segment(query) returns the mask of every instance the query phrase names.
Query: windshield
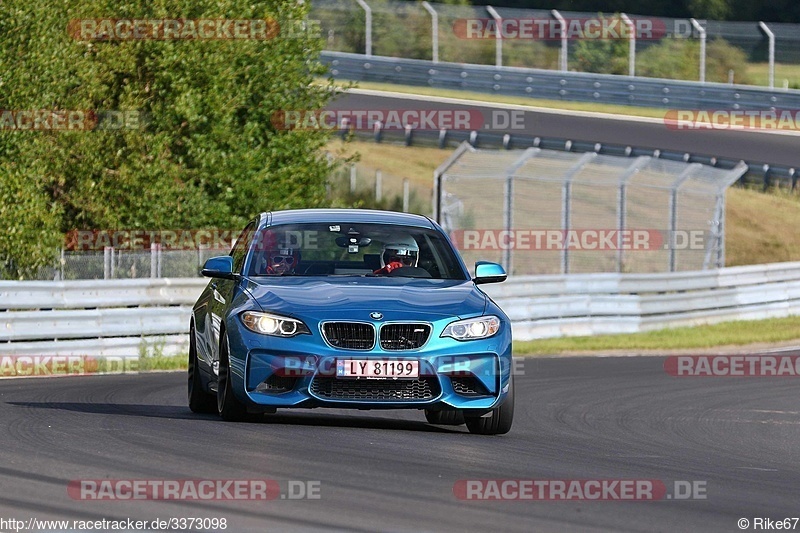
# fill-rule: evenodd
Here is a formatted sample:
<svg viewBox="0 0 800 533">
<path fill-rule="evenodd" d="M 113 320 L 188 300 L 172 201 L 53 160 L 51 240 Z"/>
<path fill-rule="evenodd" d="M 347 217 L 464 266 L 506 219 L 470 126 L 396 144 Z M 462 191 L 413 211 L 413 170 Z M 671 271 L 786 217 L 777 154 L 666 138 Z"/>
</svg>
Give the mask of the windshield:
<svg viewBox="0 0 800 533">
<path fill-rule="evenodd" d="M 456 253 L 442 235 L 436 231 L 422 228 L 384 224 L 354 224 L 332 222 L 321 224 L 288 224 L 269 227 L 256 232 L 251 243 L 248 276 L 381 276 L 463 280 L 468 279 L 459 262 Z"/>
</svg>

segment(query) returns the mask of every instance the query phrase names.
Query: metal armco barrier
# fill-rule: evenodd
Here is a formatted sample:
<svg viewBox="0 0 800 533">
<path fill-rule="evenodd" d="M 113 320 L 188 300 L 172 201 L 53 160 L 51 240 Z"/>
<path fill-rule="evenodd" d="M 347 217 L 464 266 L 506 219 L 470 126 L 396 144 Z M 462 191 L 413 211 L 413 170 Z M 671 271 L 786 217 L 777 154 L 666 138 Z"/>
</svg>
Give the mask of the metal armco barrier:
<svg viewBox="0 0 800 533">
<path fill-rule="evenodd" d="M 515 340 L 527 340 L 556 337 L 639 332 L 666 328 L 732 321 L 800 315 L 800 263 L 776 263 L 772 264 L 724 268 L 716 270 L 649 274 L 617 274 L 611 273 L 546 276 L 522 276 L 509 279 L 506 283 L 485 286 L 485 290 L 512 319 Z"/>
<path fill-rule="evenodd" d="M 776 263 L 705 271 L 649 274 L 616 274 L 612 273 L 535 276 L 519 276 L 501 284 L 483 286 L 485 290 L 506 312 L 512 320 L 516 340 L 564 336 L 638 332 L 671 327 L 800 314 L 800 263 Z M 136 356 L 142 343 L 162 343 L 164 355 L 188 352 L 187 337 L 191 306 L 207 282 L 203 279 L 146 279 L 57 282 L 0 281 L 0 309 L 4 310 L 0 355 L 59 355 Z"/>
<path fill-rule="evenodd" d="M 202 278 L 155 279 L 52 281 L 0 281 L 0 322 L 4 326 L 0 330 L 0 355 L 54 355 L 137 356 L 143 345 L 162 345 L 165 356 L 188 352 L 188 329 L 191 307 L 208 280 Z"/>
<path fill-rule="evenodd" d="M 333 77 L 348 80 L 394 83 L 525 97 L 677 109 L 719 109 L 768 110 L 772 108 L 792 110 L 800 109 L 800 90 L 773 90 L 757 87 L 648 78 L 482 65 L 450 63 L 376 56 L 369 57 L 359 54 L 324 51 L 321 55 L 322 62 L 328 66 Z"/>
</svg>

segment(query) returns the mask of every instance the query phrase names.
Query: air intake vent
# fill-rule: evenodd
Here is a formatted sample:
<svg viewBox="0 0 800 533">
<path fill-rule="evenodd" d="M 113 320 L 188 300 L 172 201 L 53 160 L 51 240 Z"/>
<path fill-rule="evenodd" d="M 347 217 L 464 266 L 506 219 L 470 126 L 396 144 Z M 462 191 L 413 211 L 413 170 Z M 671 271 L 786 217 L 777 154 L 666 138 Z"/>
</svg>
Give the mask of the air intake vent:
<svg viewBox="0 0 800 533">
<path fill-rule="evenodd" d="M 361 401 L 419 401 L 430 400 L 438 396 L 440 391 L 438 381 L 435 377 L 428 377 L 406 380 L 339 379 L 328 377 L 316 376 L 310 386 L 310 392 L 320 398 L 329 399 Z"/>
<path fill-rule="evenodd" d="M 256 392 L 261 392 L 277 394 L 290 391 L 293 389 L 297 381 L 297 377 L 283 376 L 274 374 L 256 387 Z"/>
<path fill-rule="evenodd" d="M 451 382 L 454 392 L 460 395 L 467 396 L 489 396 L 490 394 L 483 384 L 474 377 L 468 376 L 470 377 L 455 377 L 451 378 Z"/>
<path fill-rule="evenodd" d="M 322 325 L 322 329 L 326 340 L 332 347 L 344 349 L 359 350 L 368 350 L 372 349 L 375 343 L 375 330 L 373 326 L 367 323 L 345 322 L 329 322 Z"/>
<path fill-rule="evenodd" d="M 430 335 L 431 327 L 427 324 L 386 324 L 381 328 L 380 335 L 380 340 L 381 348 L 385 350 L 411 350 L 416 349 L 424 345 Z"/>
</svg>

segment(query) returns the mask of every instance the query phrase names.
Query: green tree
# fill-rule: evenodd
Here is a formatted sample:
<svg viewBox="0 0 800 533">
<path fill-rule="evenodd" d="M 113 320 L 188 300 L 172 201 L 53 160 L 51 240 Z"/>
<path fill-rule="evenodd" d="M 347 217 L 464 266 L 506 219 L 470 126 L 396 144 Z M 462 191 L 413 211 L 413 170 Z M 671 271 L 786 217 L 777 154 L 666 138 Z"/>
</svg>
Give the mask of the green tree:
<svg viewBox="0 0 800 533">
<path fill-rule="evenodd" d="M 55 235 L 73 229 L 241 227 L 247 219 L 264 210 L 323 205 L 326 201 L 325 183 L 331 167 L 322 149 L 328 137 L 327 131 L 287 130 L 272 120 L 279 110 L 320 110 L 332 95 L 332 82 L 314 83 L 326 70 L 316 59 L 323 43 L 313 32 L 295 31 L 307 15 L 308 5 L 291 0 L 256 2 L 241 0 L 199 0 L 190 4 L 173 0 L 91 0 L 50 3 L 9 0 L 0 3 L 0 109 L 33 110 L 137 110 L 147 118 L 141 127 L 96 131 L 0 131 L 0 192 L 4 198 L 20 198 L 16 205 L 0 208 L 0 223 L 18 238 L 0 239 L 0 254 L 14 275 L 38 265 L 54 253 Z M 273 19 L 281 22 L 281 31 L 274 39 L 82 41 L 67 33 L 70 20 L 102 17 L 148 19 Z M 47 233 L 34 244 L 22 242 L 34 234 Z"/>
<path fill-rule="evenodd" d="M 687 7 L 692 17 L 713 20 L 725 20 L 731 14 L 732 8 L 729 0 L 687 0 Z"/>
<path fill-rule="evenodd" d="M 571 68 L 584 72 L 624 75 L 629 74 L 629 39 L 624 36 L 620 38 L 579 39 L 574 46 L 574 52 L 570 58 Z M 596 18 L 601 19 L 617 20 L 617 28 L 627 28 L 618 13 L 610 17 L 599 13 Z"/>
</svg>

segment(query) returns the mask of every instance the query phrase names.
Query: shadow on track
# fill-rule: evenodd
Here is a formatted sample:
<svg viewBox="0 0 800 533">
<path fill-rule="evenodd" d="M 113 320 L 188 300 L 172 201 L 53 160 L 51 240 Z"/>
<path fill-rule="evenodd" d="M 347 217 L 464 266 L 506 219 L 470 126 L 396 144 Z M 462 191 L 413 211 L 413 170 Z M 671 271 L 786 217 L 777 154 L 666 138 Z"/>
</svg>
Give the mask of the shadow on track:
<svg viewBox="0 0 800 533">
<path fill-rule="evenodd" d="M 422 421 L 332 414 L 328 415 L 289 413 L 266 415 L 253 415 L 247 423 L 257 423 L 275 425 L 336 427 L 447 433 L 461 433 L 461 431 L 431 425 Z M 229 424 L 220 420 L 216 415 L 193 414 L 187 407 L 137 404 L 62 402 L 6 402 L 6 405 L 39 409 L 60 410 L 88 414 L 144 417 L 206 421 Z"/>
</svg>

